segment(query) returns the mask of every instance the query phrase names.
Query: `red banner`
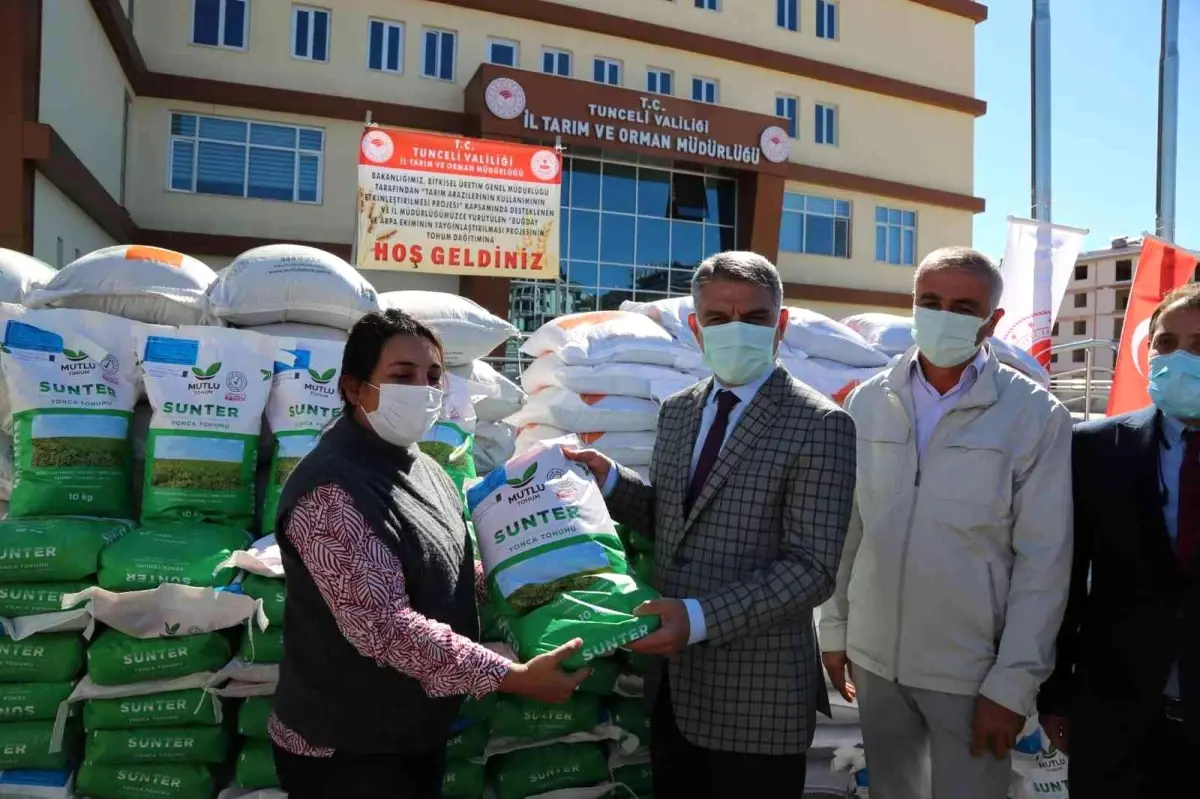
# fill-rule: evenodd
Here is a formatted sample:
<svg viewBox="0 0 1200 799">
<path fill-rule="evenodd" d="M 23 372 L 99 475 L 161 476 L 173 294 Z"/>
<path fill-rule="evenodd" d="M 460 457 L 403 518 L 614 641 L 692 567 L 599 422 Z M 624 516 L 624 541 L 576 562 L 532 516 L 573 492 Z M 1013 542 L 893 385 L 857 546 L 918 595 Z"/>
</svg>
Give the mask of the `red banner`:
<svg viewBox="0 0 1200 799">
<path fill-rule="evenodd" d="M 1150 400 L 1147 390 L 1148 380 L 1149 323 L 1153 311 L 1168 292 L 1188 282 L 1195 272 L 1198 261 L 1196 256 L 1155 238 L 1145 237 L 1135 274 L 1129 302 L 1126 310 L 1107 413 L 1110 417 L 1148 407 Z"/>
</svg>

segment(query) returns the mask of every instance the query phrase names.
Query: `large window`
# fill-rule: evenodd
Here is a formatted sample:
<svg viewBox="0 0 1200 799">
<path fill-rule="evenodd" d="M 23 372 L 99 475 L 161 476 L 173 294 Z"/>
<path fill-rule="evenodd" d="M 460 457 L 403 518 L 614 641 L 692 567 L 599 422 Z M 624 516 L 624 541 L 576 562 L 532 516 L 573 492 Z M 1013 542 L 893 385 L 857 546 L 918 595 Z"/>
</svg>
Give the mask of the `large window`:
<svg viewBox="0 0 1200 799">
<path fill-rule="evenodd" d="M 297 59 L 324 62 L 328 60 L 330 28 L 330 11 L 323 9 L 300 6 L 293 6 L 292 35 L 293 40 L 292 55 Z"/>
<path fill-rule="evenodd" d="M 646 91 L 649 93 L 665 95 L 671 95 L 673 90 L 673 73 L 669 70 L 650 67 L 647 71 Z"/>
<path fill-rule="evenodd" d="M 171 143 L 168 181 L 171 191 L 307 203 L 320 203 L 324 133 L 319 129 L 190 114 L 172 113 L 171 118 Z"/>
<path fill-rule="evenodd" d="M 570 52 L 549 48 L 543 49 L 542 60 L 542 71 L 547 74 L 551 74 L 566 77 L 570 77 L 572 72 L 571 65 L 572 58 Z"/>
<path fill-rule="evenodd" d="M 719 10 L 719 0 L 694 0 L 695 7 L 698 8 L 715 11 Z"/>
<path fill-rule="evenodd" d="M 245 49 L 247 45 L 249 16 L 248 9 L 248 0 L 192 0 L 192 36 L 191 40 L 193 44 L 238 49 Z"/>
<path fill-rule="evenodd" d="M 715 105 L 718 101 L 718 85 L 716 81 L 709 78 L 695 77 L 692 83 L 692 99 L 696 101 Z"/>
<path fill-rule="evenodd" d="M 1133 264 L 1131 259 L 1117 260 L 1115 266 L 1115 280 L 1119 282 L 1125 282 L 1133 280 Z"/>
<path fill-rule="evenodd" d="M 616 309 L 626 300 L 647 301 L 688 294 L 693 270 L 706 256 L 736 247 L 736 181 L 724 175 L 673 170 L 668 163 L 643 158 L 639 163 L 602 160 L 578 156 L 564 158 L 561 238 L 562 276 L 558 281 L 514 281 L 510 299 L 510 318 L 522 331 L 531 332 L 559 314 Z"/>
<path fill-rule="evenodd" d="M 515 67 L 519 66 L 519 44 L 512 40 L 489 38 L 487 45 L 487 59 L 488 63 L 504 66 Z"/>
<path fill-rule="evenodd" d="M 455 81 L 456 49 L 456 34 L 450 31 L 426 28 L 423 33 L 422 74 L 424 77 L 447 81 Z"/>
<path fill-rule="evenodd" d="M 776 0 L 777 4 L 777 26 L 790 31 L 798 31 L 798 0 Z"/>
<path fill-rule="evenodd" d="M 851 203 L 844 200 L 785 192 L 780 238 L 780 251 L 845 258 L 850 258 L 850 239 Z"/>
<path fill-rule="evenodd" d="M 402 75 L 404 67 L 404 48 L 405 28 L 404 23 L 379 20 L 370 20 L 368 24 L 368 69 Z"/>
<path fill-rule="evenodd" d="M 838 145 L 838 131 L 837 108 L 831 105 L 817 103 L 815 107 L 815 124 L 814 139 L 817 144 Z"/>
<path fill-rule="evenodd" d="M 816 33 L 818 38 L 833 40 L 838 36 L 837 16 L 838 8 L 835 0 L 816 0 L 815 4 L 816 14 Z"/>
<path fill-rule="evenodd" d="M 597 56 L 594 60 L 593 71 L 593 81 L 599 83 L 604 83 L 616 86 L 620 86 L 622 82 L 621 73 L 621 62 L 616 60 Z"/>
<path fill-rule="evenodd" d="M 798 133 L 798 98 L 790 96 L 777 95 L 775 105 L 775 115 L 787 121 L 786 128 L 789 136 L 795 139 Z"/>
<path fill-rule="evenodd" d="M 915 260 L 916 214 L 911 211 L 877 206 L 875 214 L 876 232 L 876 261 L 893 264 L 911 266 Z"/>
</svg>

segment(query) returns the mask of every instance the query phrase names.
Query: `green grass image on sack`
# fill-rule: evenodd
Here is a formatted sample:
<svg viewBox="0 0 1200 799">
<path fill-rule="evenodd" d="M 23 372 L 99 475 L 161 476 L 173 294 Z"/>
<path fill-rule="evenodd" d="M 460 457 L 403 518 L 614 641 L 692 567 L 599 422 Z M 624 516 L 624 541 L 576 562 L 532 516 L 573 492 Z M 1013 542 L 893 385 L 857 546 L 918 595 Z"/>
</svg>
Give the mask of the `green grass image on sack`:
<svg viewBox="0 0 1200 799">
<path fill-rule="evenodd" d="M 95 437 L 57 437 L 55 438 L 32 438 L 31 443 L 31 467 L 36 468 L 95 467 L 121 468 L 125 462 L 126 441 L 122 439 Z"/>
<path fill-rule="evenodd" d="M 444 466 L 448 465 L 454 462 L 454 457 L 458 448 L 446 443 L 438 441 L 423 441 L 418 444 L 421 451 L 435 460 L 439 465 Z"/>
<path fill-rule="evenodd" d="M 303 458 L 297 457 L 281 457 L 276 458 L 276 467 L 275 484 L 282 486 L 295 468 Z"/>
<path fill-rule="evenodd" d="M 572 574 L 546 583 L 525 585 L 515 591 L 506 598 L 508 603 L 517 613 L 524 613 L 546 604 L 552 600 L 556 594 L 587 589 L 593 586 L 597 580 L 597 575 L 603 571 L 602 569 L 592 573 Z"/>
<path fill-rule="evenodd" d="M 154 461 L 151 485 L 157 488 L 180 488 L 212 491 L 235 490 L 242 487 L 242 463 L 201 460 L 175 460 L 159 459 Z"/>
</svg>

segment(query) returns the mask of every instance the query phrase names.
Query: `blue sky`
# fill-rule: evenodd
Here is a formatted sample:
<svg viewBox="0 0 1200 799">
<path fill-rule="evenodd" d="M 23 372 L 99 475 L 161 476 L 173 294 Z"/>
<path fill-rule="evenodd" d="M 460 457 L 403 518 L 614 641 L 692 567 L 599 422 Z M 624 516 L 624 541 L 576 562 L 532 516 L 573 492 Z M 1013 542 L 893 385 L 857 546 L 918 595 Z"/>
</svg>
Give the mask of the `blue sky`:
<svg viewBox="0 0 1200 799">
<path fill-rule="evenodd" d="M 1054 222 L 1091 229 L 1084 249 L 1101 249 L 1115 236 L 1154 230 L 1156 196 L 1157 78 L 1161 17 L 1159 0 L 1052 0 L 1052 166 L 1052 210 Z M 989 19 L 976 27 L 976 95 L 988 102 L 988 113 L 976 122 L 975 194 L 987 199 L 987 212 L 975 217 L 974 245 L 996 259 L 1003 254 L 1007 215 L 1030 217 L 1030 91 L 1029 54 L 1030 0 L 994 0 L 988 3 Z M 1185 44 L 1200 37 L 1200 6 L 1193 0 L 1181 0 L 1179 142 L 1176 236 L 1181 246 L 1200 248 L 1200 137 L 1195 135 L 1200 122 L 1200 51 Z"/>
</svg>

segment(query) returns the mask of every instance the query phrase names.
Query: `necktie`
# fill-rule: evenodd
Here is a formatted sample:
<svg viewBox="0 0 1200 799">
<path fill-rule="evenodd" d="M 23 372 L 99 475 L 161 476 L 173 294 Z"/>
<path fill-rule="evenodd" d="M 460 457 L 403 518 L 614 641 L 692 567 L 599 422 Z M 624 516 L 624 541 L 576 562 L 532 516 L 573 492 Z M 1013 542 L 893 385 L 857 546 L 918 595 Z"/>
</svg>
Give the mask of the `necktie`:
<svg viewBox="0 0 1200 799">
<path fill-rule="evenodd" d="M 1200 548 L 1200 431 L 1190 429 L 1184 433 L 1184 458 L 1180 471 L 1178 515 L 1177 520 L 1177 554 L 1181 568 L 1188 569 Z"/>
<path fill-rule="evenodd" d="M 729 418 L 733 409 L 739 402 L 739 398 L 732 391 L 720 390 L 716 394 L 717 411 L 704 442 L 687 494 L 685 511 L 689 513 L 705 484 L 722 448 L 728 427 Z"/>
</svg>

